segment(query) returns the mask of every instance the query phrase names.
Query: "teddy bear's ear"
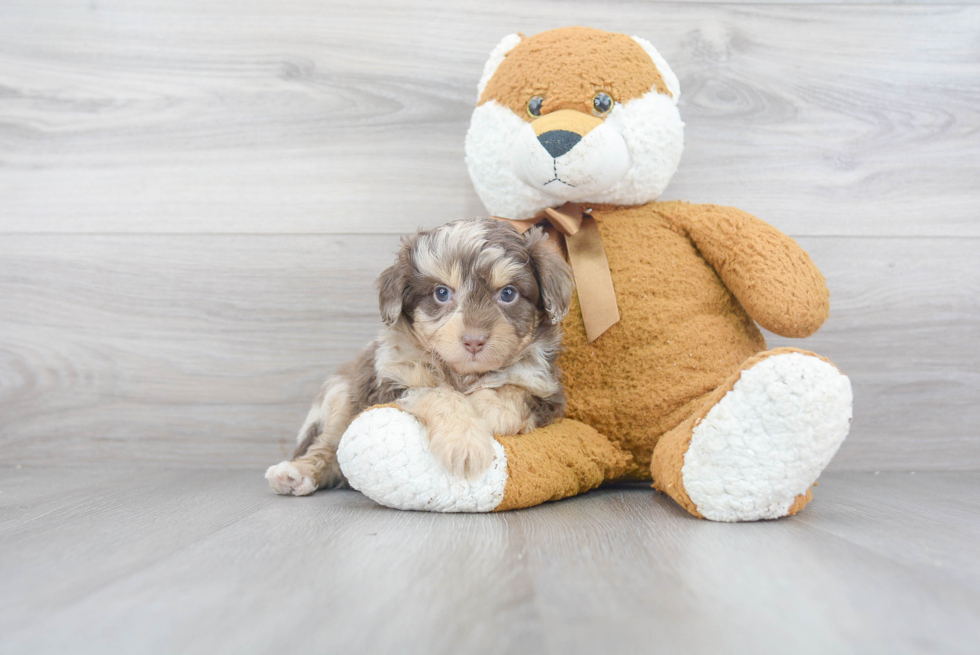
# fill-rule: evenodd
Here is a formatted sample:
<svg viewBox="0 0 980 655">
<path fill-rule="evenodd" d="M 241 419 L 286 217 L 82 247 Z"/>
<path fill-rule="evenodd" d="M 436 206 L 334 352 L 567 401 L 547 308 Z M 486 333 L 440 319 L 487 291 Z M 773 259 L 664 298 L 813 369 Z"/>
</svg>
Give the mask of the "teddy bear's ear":
<svg viewBox="0 0 980 655">
<path fill-rule="evenodd" d="M 487 85 L 504 59 L 505 55 L 512 49 L 521 42 L 522 38 L 521 34 L 509 34 L 502 39 L 493 50 L 490 55 L 484 66 L 484 70 L 478 85 L 478 100 L 482 95 Z"/>
<path fill-rule="evenodd" d="M 678 103 L 680 95 L 680 88 L 678 79 L 664 58 L 650 42 L 640 37 L 634 36 L 632 38 L 643 48 L 652 59 L 658 70 L 671 95 L 674 105 Z"/>
</svg>

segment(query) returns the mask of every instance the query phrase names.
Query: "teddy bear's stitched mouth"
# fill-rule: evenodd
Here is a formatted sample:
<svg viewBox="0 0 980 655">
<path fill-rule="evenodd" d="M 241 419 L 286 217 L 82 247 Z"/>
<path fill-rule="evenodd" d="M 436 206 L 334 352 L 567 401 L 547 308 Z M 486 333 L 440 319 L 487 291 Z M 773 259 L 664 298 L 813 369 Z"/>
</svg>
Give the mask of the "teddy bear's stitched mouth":
<svg viewBox="0 0 980 655">
<path fill-rule="evenodd" d="M 557 158 L 553 156 L 553 165 L 554 177 L 550 180 L 542 184 L 542 187 L 546 186 L 554 182 L 559 182 L 571 188 L 575 188 L 576 185 L 567 182 L 563 180 L 558 176 L 557 169 Z"/>
</svg>

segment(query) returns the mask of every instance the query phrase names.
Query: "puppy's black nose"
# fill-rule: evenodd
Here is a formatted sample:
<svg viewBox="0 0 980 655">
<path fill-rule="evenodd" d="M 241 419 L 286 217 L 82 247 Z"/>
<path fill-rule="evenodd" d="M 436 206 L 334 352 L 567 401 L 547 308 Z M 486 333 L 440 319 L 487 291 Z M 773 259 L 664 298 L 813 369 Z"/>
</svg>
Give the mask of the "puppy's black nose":
<svg viewBox="0 0 980 655">
<path fill-rule="evenodd" d="M 582 137 L 574 132 L 566 130 L 552 130 L 541 134 L 538 139 L 541 144 L 554 159 L 560 157 L 569 151 L 577 144 L 581 141 Z"/>
<path fill-rule="evenodd" d="M 484 334 L 465 334 L 462 338 L 463 344 L 467 351 L 475 355 L 483 349 L 487 341 L 487 336 Z"/>
</svg>

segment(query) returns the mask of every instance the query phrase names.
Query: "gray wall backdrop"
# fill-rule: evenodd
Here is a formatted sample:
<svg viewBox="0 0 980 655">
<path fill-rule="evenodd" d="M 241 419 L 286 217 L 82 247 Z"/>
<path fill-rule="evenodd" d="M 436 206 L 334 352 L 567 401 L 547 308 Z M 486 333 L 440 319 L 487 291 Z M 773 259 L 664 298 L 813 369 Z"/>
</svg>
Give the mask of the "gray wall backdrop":
<svg viewBox="0 0 980 655">
<path fill-rule="evenodd" d="M 980 6 L 970 4 L 673 3 L 476 1 L 164 0 L 75 1 L 4 0 L 0 7 L 0 461 L 65 465 L 110 462 L 201 467 L 263 467 L 281 458 L 322 378 L 367 341 L 379 325 L 372 283 L 406 231 L 484 212 L 464 171 L 463 140 L 484 59 L 503 34 L 578 24 L 642 35 L 658 46 L 680 78 L 688 149 L 666 198 L 737 205 L 799 239 L 825 273 L 833 295 L 832 317 L 819 334 L 798 344 L 829 356 L 852 377 L 856 396 L 854 427 L 832 470 L 976 470 L 980 464 L 980 220 Z"/>
</svg>

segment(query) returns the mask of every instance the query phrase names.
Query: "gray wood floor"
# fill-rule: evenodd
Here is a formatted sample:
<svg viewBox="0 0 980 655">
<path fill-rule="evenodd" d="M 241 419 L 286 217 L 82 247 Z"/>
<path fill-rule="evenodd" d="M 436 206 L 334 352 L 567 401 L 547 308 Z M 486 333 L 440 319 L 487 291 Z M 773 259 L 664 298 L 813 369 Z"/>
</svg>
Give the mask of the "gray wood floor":
<svg viewBox="0 0 980 655">
<path fill-rule="evenodd" d="M 0 477 L 0 653 L 259 653 L 282 652 L 371 653 L 975 653 L 980 639 L 980 492 L 971 473 L 841 473 L 825 475 L 809 510 L 791 519 L 751 524 L 715 524 L 691 518 L 665 497 L 641 486 L 613 488 L 528 510 L 497 515 L 433 515 L 386 510 L 353 491 L 320 492 L 309 498 L 275 497 L 256 471 L 109 468 L 64 470 L 4 467 Z"/>
</svg>

